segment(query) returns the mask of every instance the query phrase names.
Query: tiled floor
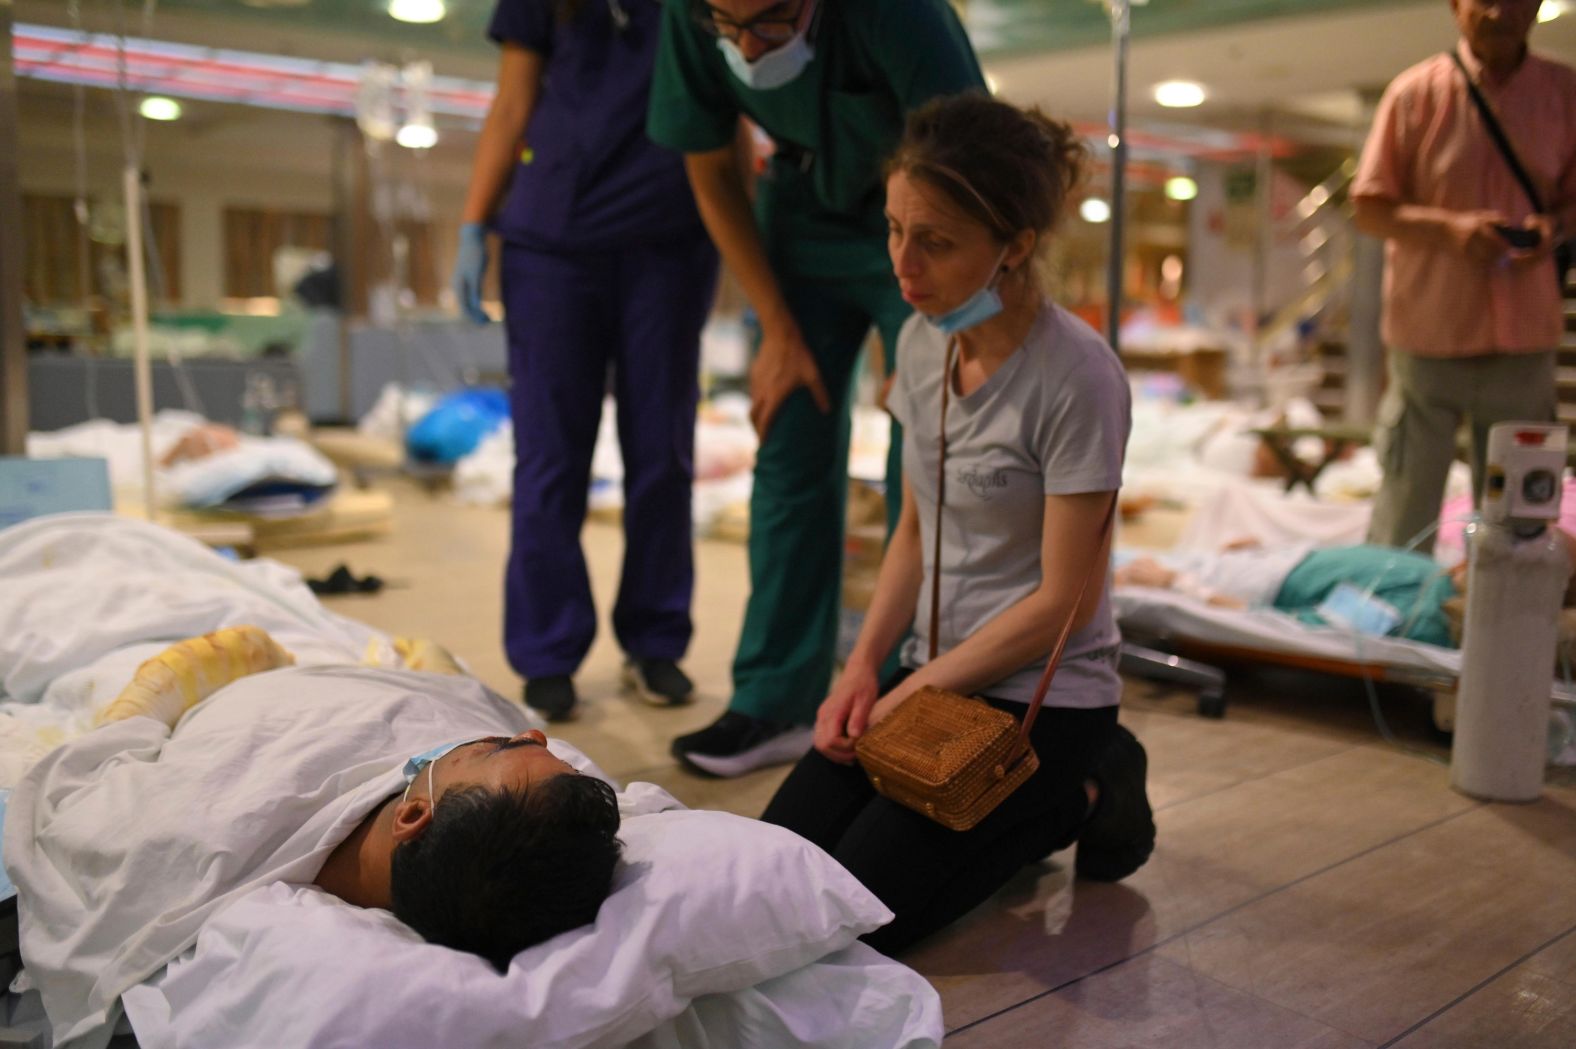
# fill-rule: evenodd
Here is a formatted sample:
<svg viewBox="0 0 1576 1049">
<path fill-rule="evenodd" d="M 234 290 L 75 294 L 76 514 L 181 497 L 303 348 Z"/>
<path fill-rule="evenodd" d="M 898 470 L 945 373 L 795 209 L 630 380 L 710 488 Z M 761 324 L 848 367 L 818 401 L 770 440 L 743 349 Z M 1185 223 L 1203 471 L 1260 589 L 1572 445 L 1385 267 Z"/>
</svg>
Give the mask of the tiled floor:
<svg viewBox="0 0 1576 1049">
<path fill-rule="evenodd" d="M 1148 866 L 1120 886 L 1077 882 L 1066 853 L 1027 871 L 972 916 L 904 956 L 942 993 L 951 1046 L 1319 1049 L 1393 1045 L 1401 1049 L 1570 1049 L 1576 1045 L 1576 791 L 1567 775 L 1532 806 L 1482 805 L 1448 788 L 1447 747 L 1430 731 L 1426 700 L 1404 691 L 1382 691 L 1377 698 L 1404 750 L 1380 740 L 1361 685 L 1286 672 L 1234 674 L 1225 721 L 1199 719 L 1188 694 L 1131 681 L 1122 718 L 1147 745 L 1160 838 Z M 501 571 L 506 545 L 507 514 L 453 505 L 397 486 L 398 528 L 389 540 L 274 554 L 314 575 L 343 562 L 396 584 L 379 596 L 330 599 L 331 608 L 389 630 L 435 637 L 465 658 L 480 677 L 507 695 L 519 691 L 500 649 Z M 659 782 L 688 804 L 757 815 L 786 770 L 766 770 L 736 781 L 701 780 L 678 769 L 666 752 L 671 737 L 715 718 L 728 698 L 728 666 L 747 590 L 745 550 L 735 543 L 699 544 L 695 640 L 687 663 L 700 696 L 690 708 L 658 711 L 620 695 L 618 646 L 601 636 L 577 679 L 584 709 L 558 733 L 585 749 L 615 777 Z M 615 526 L 592 523 L 584 540 L 604 623 L 616 582 L 623 536 Z"/>
</svg>

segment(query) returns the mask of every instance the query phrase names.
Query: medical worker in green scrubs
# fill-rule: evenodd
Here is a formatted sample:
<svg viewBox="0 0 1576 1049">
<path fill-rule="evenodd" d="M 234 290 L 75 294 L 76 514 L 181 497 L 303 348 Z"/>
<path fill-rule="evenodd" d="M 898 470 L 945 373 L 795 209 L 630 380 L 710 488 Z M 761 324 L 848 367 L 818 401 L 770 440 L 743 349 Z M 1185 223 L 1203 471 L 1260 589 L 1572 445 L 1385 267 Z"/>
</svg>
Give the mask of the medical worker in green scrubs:
<svg viewBox="0 0 1576 1049">
<path fill-rule="evenodd" d="M 899 139 L 907 112 L 934 97 L 984 88 L 982 72 L 961 24 L 946 0 L 666 0 L 646 130 L 658 144 L 682 151 L 704 224 L 759 317 L 761 333 L 750 375 L 752 419 L 761 437 L 752 497 L 749 554 L 752 589 L 733 666 L 734 692 L 728 711 L 711 726 L 675 740 L 672 753 L 691 769 L 726 777 L 797 758 L 810 747 L 814 714 L 829 685 L 838 621 L 849 428 L 848 403 L 856 359 L 872 325 L 878 330 L 890 375 L 897 333 L 912 310 L 902 299 L 887 256 L 881 167 Z M 768 169 L 757 182 L 753 211 L 734 148 L 740 115 L 758 125 L 776 144 Z M 889 507 L 901 488 L 897 433 L 888 465 Z"/>
</svg>

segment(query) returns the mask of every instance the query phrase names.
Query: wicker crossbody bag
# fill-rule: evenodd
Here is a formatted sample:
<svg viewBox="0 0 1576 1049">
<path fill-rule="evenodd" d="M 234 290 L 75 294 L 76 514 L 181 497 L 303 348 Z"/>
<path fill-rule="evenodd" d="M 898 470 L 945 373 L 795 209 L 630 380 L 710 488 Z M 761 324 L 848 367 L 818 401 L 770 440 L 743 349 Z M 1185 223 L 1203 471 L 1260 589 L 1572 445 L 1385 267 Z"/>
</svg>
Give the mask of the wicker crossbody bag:
<svg viewBox="0 0 1576 1049">
<path fill-rule="evenodd" d="M 934 687 L 921 688 L 899 705 L 892 714 L 867 730 L 856 743 L 856 756 L 877 792 L 955 831 L 973 828 L 1034 773 L 1040 762 L 1030 743 L 1030 732 L 1060 659 L 1097 565 L 1092 563 L 1055 645 L 1021 724 L 1010 714 L 983 701 Z M 949 345 L 942 389 L 941 428 L 930 614 L 929 659 L 937 658 L 942 509 L 945 494 L 946 418 L 954 348 Z M 1116 498 L 1113 494 L 1096 551 L 1110 530 Z"/>
</svg>

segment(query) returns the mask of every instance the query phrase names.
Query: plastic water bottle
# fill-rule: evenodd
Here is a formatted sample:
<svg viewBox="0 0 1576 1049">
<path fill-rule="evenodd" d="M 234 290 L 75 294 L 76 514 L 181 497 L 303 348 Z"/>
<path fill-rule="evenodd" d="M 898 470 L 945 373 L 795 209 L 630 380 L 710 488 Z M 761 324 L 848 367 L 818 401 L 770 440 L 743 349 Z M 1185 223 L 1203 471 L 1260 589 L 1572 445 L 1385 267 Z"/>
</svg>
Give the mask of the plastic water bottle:
<svg viewBox="0 0 1576 1049">
<path fill-rule="evenodd" d="M 276 402 L 274 385 L 269 376 L 262 373 L 254 372 L 247 375 L 242 401 L 241 428 L 242 432 L 253 435 L 264 435 L 268 433 L 271 414 Z"/>
</svg>

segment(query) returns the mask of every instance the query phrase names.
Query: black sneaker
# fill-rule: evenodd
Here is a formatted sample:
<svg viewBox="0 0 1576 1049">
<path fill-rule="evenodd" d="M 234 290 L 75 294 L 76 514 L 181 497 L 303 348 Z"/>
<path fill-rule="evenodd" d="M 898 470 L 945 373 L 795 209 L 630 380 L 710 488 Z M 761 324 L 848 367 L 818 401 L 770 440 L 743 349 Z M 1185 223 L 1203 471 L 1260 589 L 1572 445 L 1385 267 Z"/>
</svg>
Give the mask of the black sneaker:
<svg viewBox="0 0 1576 1049">
<path fill-rule="evenodd" d="M 524 702 L 528 707 L 544 716 L 550 722 L 562 721 L 567 718 L 577 702 L 577 695 L 571 678 L 567 675 L 553 675 L 528 679 L 524 689 Z"/>
<path fill-rule="evenodd" d="M 623 681 L 626 690 L 632 692 L 645 702 L 655 706 L 673 706 L 687 703 L 692 699 L 694 690 L 693 683 L 674 661 L 662 659 L 644 659 L 628 658 L 623 666 Z"/>
<path fill-rule="evenodd" d="M 1093 774 L 1099 793 L 1094 810 L 1089 815 L 1079 835 L 1075 865 L 1078 875 L 1094 880 L 1113 882 L 1123 879 L 1141 867 L 1153 851 L 1156 834 L 1152 811 L 1146 793 L 1147 757 L 1143 747 L 1128 729 L 1118 724 L 1113 739 L 1094 765 Z"/>
<path fill-rule="evenodd" d="M 807 752 L 813 740 L 812 727 L 769 722 L 734 711 L 727 711 L 716 721 L 702 730 L 677 738 L 671 746 L 672 755 L 688 768 L 718 777 L 735 777 L 758 768 L 795 761 Z"/>
</svg>

